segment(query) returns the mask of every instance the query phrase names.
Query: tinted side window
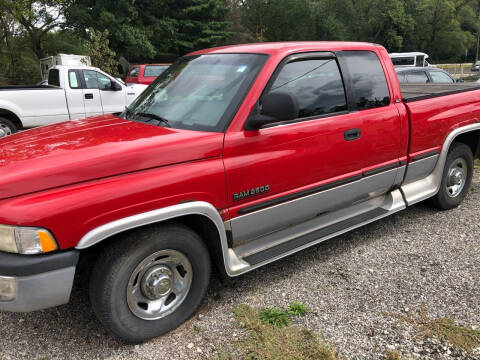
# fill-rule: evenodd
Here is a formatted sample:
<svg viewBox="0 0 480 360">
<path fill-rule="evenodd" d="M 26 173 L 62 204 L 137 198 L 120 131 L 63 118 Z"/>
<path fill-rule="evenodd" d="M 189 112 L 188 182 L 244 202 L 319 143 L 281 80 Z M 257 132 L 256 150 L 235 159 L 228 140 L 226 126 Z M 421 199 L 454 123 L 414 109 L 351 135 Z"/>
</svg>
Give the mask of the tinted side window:
<svg viewBox="0 0 480 360">
<path fill-rule="evenodd" d="M 131 69 L 128 76 L 131 77 L 138 77 L 139 69 L 139 67 L 135 67 Z"/>
<path fill-rule="evenodd" d="M 425 72 L 423 71 L 419 72 L 408 73 L 406 76 L 408 84 L 409 83 L 425 83 L 429 82 L 429 80 Z"/>
<path fill-rule="evenodd" d="M 326 114 L 342 111 L 347 109 L 345 92 L 341 75 L 337 63 L 335 59 L 314 59 L 310 60 L 297 61 L 286 64 L 280 71 L 268 92 L 288 92 L 292 94 L 297 98 L 299 106 L 299 118 L 307 117 Z"/>
<path fill-rule="evenodd" d="M 430 75 L 434 83 L 453 83 L 454 81 L 454 80 L 444 73 L 439 71 L 430 71 Z"/>
<path fill-rule="evenodd" d="M 112 87 L 112 80 L 106 76 L 102 74 L 97 72 L 97 79 L 99 87 L 99 89 L 111 89 Z"/>
<path fill-rule="evenodd" d="M 92 70 L 84 70 L 83 73 L 85 81 L 85 85 L 87 89 L 98 89 L 99 87 L 97 77 L 97 72 Z"/>
<path fill-rule="evenodd" d="M 51 85 L 55 86 L 60 87 L 59 70 L 57 69 L 50 69 L 48 75 L 48 84 Z"/>
<path fill-rule="evenodd" d="M 401 66 L 414 65 L 415 63 L 415 58 L 412 56 L 408 57 L 397 57 L 391 58 L 392 62 L 395 66 Z"/>
<path fill-rule="evenodd" d="M 144 76 L 147 77 L 156 77 L 159 75 L 169 67 L 167 66 L 146 66 L 144 72 Z"/>
<path fill-rule="evenodd" d="M 416 56 L 416 66 L 419 67 L 423 67 L 424 65 L 424 57 L 423 55 L 420 55 Z"/>
<path fill-rule="evenodd" d="M 375 53 L 368 51 L 346 51 L 342 53 L 351 77 L 351 84 L 354 95 L 354 102 L 358 110 L 361 110 L 389 105 L 390 99 L 387 83 L 383 69 L 379 60 Z"/>
</svg>

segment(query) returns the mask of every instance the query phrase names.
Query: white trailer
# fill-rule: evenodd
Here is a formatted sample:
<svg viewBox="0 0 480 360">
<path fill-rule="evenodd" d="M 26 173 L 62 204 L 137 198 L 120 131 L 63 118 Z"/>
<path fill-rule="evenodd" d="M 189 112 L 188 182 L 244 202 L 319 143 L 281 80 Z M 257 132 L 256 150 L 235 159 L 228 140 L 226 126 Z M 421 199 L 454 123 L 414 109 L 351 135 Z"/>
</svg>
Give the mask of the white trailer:
<svg viewBox="0 0 480 360">
<path fill-rule="evenodd" d="M 68 54 L 64 54 L 60 53 L 60 54 L 53 56 L 47 57 L 40 60 L 40 65 L 42 80 L 48 80 L 48 73 L 49 69 L 57 65 L 82 66 L 91 66 L 91 60 L 89 56 L 81 55 Z"/>
</svg>

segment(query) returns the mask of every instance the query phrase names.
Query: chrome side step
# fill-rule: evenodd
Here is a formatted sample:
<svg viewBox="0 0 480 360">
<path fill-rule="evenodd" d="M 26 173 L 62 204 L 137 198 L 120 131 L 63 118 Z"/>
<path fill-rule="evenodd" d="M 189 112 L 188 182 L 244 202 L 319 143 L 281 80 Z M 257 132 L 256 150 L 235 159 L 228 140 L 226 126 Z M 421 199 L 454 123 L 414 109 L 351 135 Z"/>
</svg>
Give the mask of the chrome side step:
<svg viewBox="0 0 480 360">
<path fill-rule="evenodd" d="M 229 250 L 229 254 L 235 261 L 236 267 L 234 276 L 244 273 L 329 239 L 392 214 L 407 207 L 399 190 L 394 190 L 386 195 L 363 202 L 344 209 L 318 216 L 303 223 L 276 232 Z"/>
<path fill-rule="evenodd" d="M 252 265 L 258 264 L 268 259 L 273 258 L 297 248 L 310 243 L 318 239 L 323 239 L 330 235 L 335 234 L 345 229 L 350 229 L 371 219 L 379 218 L 388 214 L 388 211 L 382 208 L 377 208 L 356 216 L 325 227 L 307 234 L 298 237 L 291 240 L 250 255 L 243 257 L 245 261 Z"/>
</svg>

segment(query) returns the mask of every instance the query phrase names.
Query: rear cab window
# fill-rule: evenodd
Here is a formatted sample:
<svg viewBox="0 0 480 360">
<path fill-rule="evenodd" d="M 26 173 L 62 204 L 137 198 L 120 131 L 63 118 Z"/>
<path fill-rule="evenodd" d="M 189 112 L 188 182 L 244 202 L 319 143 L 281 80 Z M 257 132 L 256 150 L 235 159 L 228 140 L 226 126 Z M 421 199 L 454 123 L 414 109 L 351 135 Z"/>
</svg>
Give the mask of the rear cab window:
<svg viewBox="0 0 480 360">
<path fill-rule="evenodd" d="M 376 54 L 371 51 L 343 51 L 337 53 L 342 64 L 342 68 L 345 72 L 344 77 L 348 72 L 347 87 L 349 94 L 350 102 L 349 106 L 351 110 L 362 110 L 386 106 L 390 104 L 390 96 L 386 77 L 382 66 Z"/>
<path fill-rule="evenodd" d="M 60 77 L 59 70 L 57 69 L 50 69 L 48 75 L 48 84 L 52 86 L 60 87 Z"/>
</svg>

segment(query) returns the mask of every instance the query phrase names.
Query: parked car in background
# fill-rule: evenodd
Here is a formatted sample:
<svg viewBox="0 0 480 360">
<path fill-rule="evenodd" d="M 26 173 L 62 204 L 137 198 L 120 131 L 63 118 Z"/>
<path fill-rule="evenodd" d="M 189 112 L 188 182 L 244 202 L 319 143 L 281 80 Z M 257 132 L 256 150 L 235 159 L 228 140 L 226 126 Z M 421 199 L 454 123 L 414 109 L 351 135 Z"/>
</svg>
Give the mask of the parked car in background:
<svg viewBox="0 0 480 360">
<path fill-rule="evenodd" d="M 144 84 L 148 85 L 152 83 L 160 74 L 168 68 L 172 64 L 166 63 L 162 64 L 135 65 L 130 68 L 125 79 L 125 83 L 129 84 L 131 83 Z"/>
<path fill-rule="evenodd" d="M 438 68 L 433 68 L 428 67 L 424 68 L 396 68 L 397 75 L 400 83 L 442 83 L 444 84 L 457 82 L 448 72 Z M 463 82 L 463 80 L 459 80 L 458 82 Z"/>
<path fill-rule="evenodd" d="M 29 86 L 8 86 L 0 87 L 0 137 L 12 134 L 21 129 L 34 127 L 58 122 L 123 111 L 147 86 L 139 84 L 134 84 L 128 86 L 97 68 L 84 66 L 68 66 L 60 65 L 49 69 L 48 83 Z"/>
<path fill-rule="evenodd" d="M 474 71 L 479 71 L 480 69 L 480 60 L 476 61 L 473 65 L 471 69 L 471 71 L 476 72 Z"/>
<path fill-rule="evenodd" d="M 428 63 L 427 59 L 430 58 L 428 54 L 421 52 L 410 52 L 408 53 L 390 53 L 389 55 L 395 67 L 427 67 L 432 65 Z"/>
</svg>

